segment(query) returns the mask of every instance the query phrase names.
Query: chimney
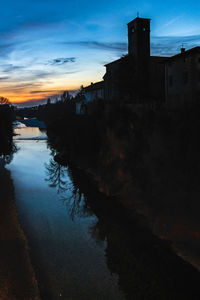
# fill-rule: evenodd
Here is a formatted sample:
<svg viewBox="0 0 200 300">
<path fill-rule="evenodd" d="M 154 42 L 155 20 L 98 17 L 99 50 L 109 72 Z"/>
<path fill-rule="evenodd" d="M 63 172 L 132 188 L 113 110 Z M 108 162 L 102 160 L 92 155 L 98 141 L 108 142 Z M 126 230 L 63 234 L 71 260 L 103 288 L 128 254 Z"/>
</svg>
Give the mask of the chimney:
<svg viewBox="0 0 200 300">
<path fill-rule="evenodd" d="M 186 49 L 182 47 L 181 50 L 182 55 L 184 52 L 185 54 Z"/>
</svg>

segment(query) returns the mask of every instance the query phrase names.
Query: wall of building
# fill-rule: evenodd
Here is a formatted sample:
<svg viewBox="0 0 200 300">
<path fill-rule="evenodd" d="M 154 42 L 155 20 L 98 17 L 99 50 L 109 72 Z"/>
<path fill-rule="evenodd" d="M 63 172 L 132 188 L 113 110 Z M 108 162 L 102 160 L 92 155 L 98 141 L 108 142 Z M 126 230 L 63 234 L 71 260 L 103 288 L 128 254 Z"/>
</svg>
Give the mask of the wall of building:
<svg viewBox="0 0 200 300">
<path fill-rule="evenodd" d="M 83 115 L 87 113 L 87 108 L 84 102 L 80 102 L 76 103 L 76 114 L 79 115 Z"/>
<path fill-rule="evenodd" d="M 86 103 L 91 102 L 97 99 L 104 99 L 104 90 L 102 87 L 101 89 L 97 89 L 89 91 L 86 91 L 85 94 Z"/>
<path fill-rule="evenodd" d="M 200 53 L 193 53 L 186 55 L 180 55 L 180 56 L 170 60 L 166 64 L 165 71 L 165 75 L 166 83 L 165 81 L 166 91 L 166 98 L 167 104 L 177 106 L 186 104 L 193 103 L 199 99 L 200 93 Z"/>
<path fill-rule="evenodd" d="M 117 88 L 116 81 L 116 77 L 119 69 L 120 61 L 121 60 L 118 60 L 110 64 L 106 65 L 106 74 L 104 75 L 105 89 L 105 99 L 109 100 L 113 100 L 118 98 L 119 96 L 119 92 Z"/>
<path fill-rule="evenodd" d="M 167 58 L 161 57 L 150 57 L 150 65 L 149 63 L 150 69 L 150 74 L 149 83 L 150 95 L 152 100 L 158 102 L 165 102 L 165 67 L 164 60 Z"/>
</svg>

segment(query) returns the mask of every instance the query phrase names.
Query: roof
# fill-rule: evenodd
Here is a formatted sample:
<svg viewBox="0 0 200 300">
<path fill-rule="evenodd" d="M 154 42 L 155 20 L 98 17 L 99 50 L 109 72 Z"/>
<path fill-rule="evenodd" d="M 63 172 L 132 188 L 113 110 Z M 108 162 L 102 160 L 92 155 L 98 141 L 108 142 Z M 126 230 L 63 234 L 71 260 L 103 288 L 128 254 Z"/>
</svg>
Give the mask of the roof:
<svg viewBox="0 0 200 300">
<path fill-rule="evenodd" d="M 101 82 L 93 83 L 90 85 L 84 88 L 84 89 L 86 92 L 96 90 L 105 88 L 104 87 L 104 81 L 99 81 Z"/>
<path fill-rule="evenodd" d="M 161 63 L 166 62 L 166 59 L 167 61 L 170 57 L 156 56 L 150 56 L 150 58 L 151 62 L 156 63 Z"/>
<path fill-rule="evenodd" d="M 118 59 L 109 63 L 104 65 L 105 66 L 111 65 L 112 64 L 119 63 L 120 62 L 122 58 Z"/>
<path fill-rule="evenodd" d="M 200 53 L 200 47 L 198 46 L 199 47 L 195 47 L 184 52 L 183 53 L 179 53 L 171 57 L 169 57 L 168 60 L 167 58 L 165 62 L 167 62 L 181 57 L 185 57 L 191 54 L 196 53 Z"/>
<path fill-rule="evenodd" d="M 128 25 L 132 23 L 135 23 L 137 19 L 139 22 L 139 20 L 142 21 L 148 21 L 146 20 L 151 21 L 151 19 L 149 18 L 144 18 L 136 17 L 136 18 L 127 24 Z"/>
</svg>

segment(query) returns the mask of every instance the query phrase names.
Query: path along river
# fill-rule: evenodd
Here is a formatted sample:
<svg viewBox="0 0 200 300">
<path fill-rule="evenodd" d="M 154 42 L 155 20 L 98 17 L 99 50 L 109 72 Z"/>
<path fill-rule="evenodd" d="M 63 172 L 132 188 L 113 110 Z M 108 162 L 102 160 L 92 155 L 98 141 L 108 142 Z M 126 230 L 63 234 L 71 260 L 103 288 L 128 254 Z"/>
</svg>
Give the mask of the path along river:
<svg viewBox="0 0 200 300">
<path fill-rule="evenodd" d="M 124 299 L 197 299 L 199 277 L 198 272 L 178 257 L 164 244 L 136 222 L 131 223 L 123 217 L 119 209 L 114 212 L 113 205 L 110 205 L 108 199 L 98 199 L 99 194 L 91 191 L 89 182 L 75 170 L 61 166 L 53 160 L 54 153 L 48 146 L 46 134 L 37 127 L 25 127 L 14 130 L 18 135 L 14 138 L 19 151 L 15 154 L 12 162 L 7 167 L 11 172 L 15 187 L 16 204 L 19 214 L 20 222 L 27 238 L 30 249 L 31 260 L 35 270 L 42 299 L 47 300 L 67 299 L 95 300 Z M 187 280 L 187 285 L 182 282 Z M 194 294 L 191 298 L 191 290 Z"/>
</svg>

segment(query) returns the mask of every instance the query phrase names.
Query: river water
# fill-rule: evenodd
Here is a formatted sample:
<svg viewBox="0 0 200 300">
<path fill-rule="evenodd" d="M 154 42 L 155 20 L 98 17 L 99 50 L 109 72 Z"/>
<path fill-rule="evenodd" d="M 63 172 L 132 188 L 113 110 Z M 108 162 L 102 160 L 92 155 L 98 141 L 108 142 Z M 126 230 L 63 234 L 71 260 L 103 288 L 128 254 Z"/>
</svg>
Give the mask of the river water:
<svg viewBox="0 0 200 300">
<path fill-rule="evenodd" d="M 198 287 L 199 277 L 192 267 L 185 263 L 170 250 L 168 246 L 155 237 L 144 227 L 135 222 L 130 222 L 119 208 L 114 209 L 112 201 L 98 194 L 93 188 L 90 183 L 80 171 L 71 167 L 65 167 L 60 165 L 53 160 L 55 153 L 48 145 L 45 132 L 36 127 L 25 127 L 15 129 L 16 135 L 15 140 L 18 150 L 8 168 L 11 172 L 15 187 L 16 204 L 18 209 L 20 222 L 27 238 L 30 249 L 31 260 L 35 270 L 42 299 L 48 300 L 67 299 L 95 300 L 128 299 L 196 299 L 196 287 Z M 185 279 L 189 285 L 182 285 Z M 191 298 L 191 290 L 195 293 Z"/>
<path fill-rule="evenodd" d="M 15 137 L 16 144 L 19 149 L 9 167 L 15 184 L 16 202 L 21 223 L 27 237 L 36 270 L 38 277 L 39 285 L 43 299 L 124 299 L 123 293 L 119 291 L 116 275 L 112 275 L 106 264 L 105 252 L 106 242 L 97 243 L 91 234 L 92 227 L 97 223 L 97 216 L 87 213 L 80 215 L 73 213 L 73 202 L 74 198 L 73 191 L 74 188 L 70 179 L 67 168 L 62 168 L 62 179 L 65 183 L 66 189 L 58 192 L 58 185 L 49 182 L 49 172 L 50 162 L 52 158 L 51 153 L 47 146 L 46 135 L 37 128 L 27 127 L 26 128 L 16 129 L 15 133 L 20 135 Z"/>
</svg>

